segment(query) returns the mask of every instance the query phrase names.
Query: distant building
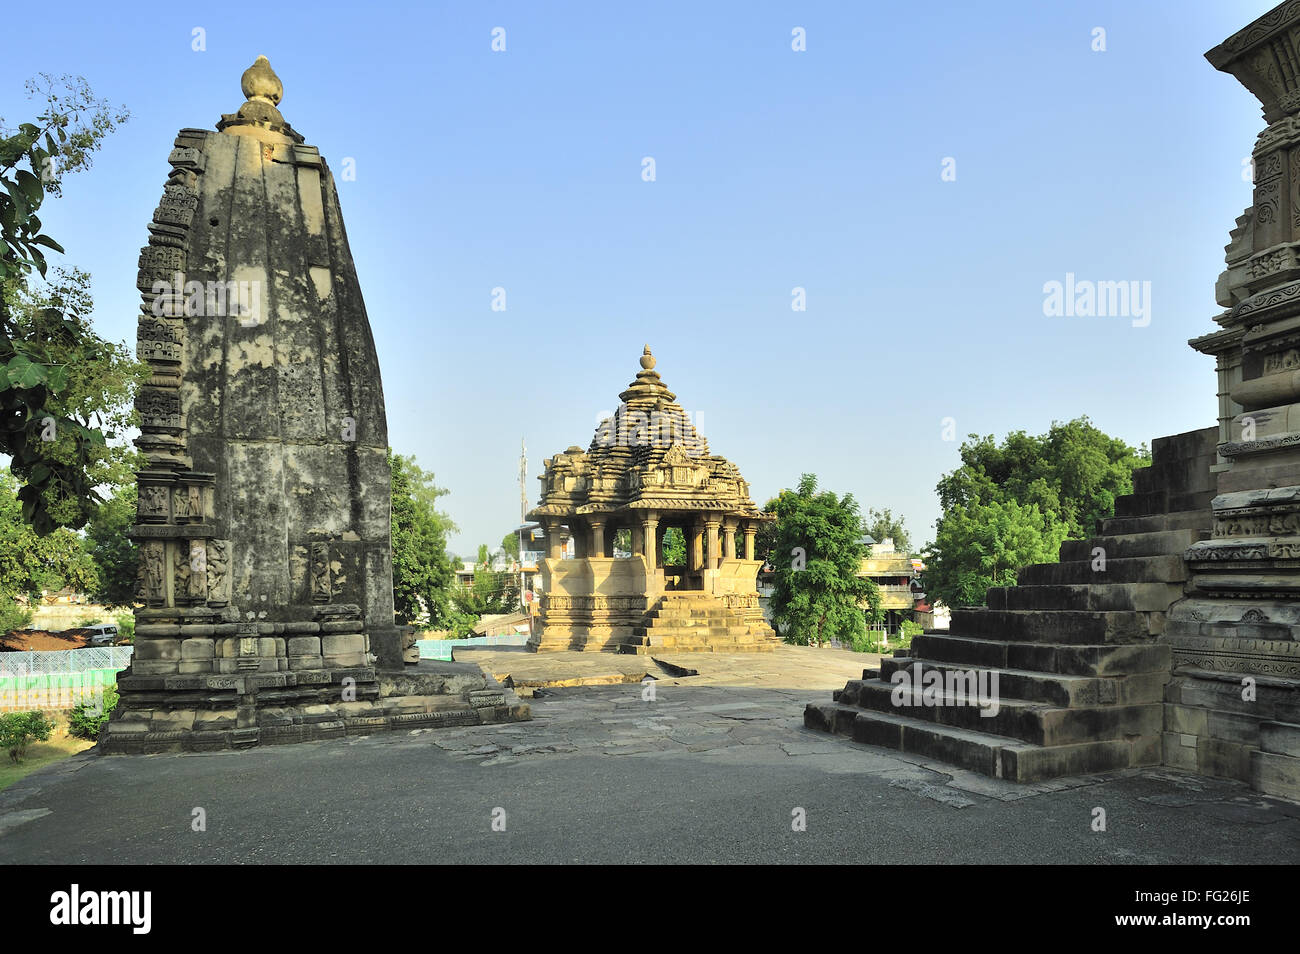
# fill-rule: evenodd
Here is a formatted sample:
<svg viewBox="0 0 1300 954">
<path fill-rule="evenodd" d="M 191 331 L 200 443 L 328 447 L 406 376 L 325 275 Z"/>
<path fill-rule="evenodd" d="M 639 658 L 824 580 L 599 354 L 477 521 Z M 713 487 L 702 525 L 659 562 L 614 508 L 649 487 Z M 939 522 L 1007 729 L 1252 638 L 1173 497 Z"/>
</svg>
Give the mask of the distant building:
<svg viewBox="0 0 1300 954">
<path fill-rule="evenodd" d="M 859 540 L 868 550 L 868 555 L 863 557 L 858 575 L 873 581 L 879 589 L 885 620 L 879 624 L 871 624 L 871 628 L 892 634 L 896 632 L 903 621 L 915 621 L 917 612 L 923 605 L 927 612 L 930 608 L 917 599 L 917 579 L 924 566 L 921 561 L 896 550 L 893 539 L 888 537 L 879 542 L 867 534 Z"/>
</svg>

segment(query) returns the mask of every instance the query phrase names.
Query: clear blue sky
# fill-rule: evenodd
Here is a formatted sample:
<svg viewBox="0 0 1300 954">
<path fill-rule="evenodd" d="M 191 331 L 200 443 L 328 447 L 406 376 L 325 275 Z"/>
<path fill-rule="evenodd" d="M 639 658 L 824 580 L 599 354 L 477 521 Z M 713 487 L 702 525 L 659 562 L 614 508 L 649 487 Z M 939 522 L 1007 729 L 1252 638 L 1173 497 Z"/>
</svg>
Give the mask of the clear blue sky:
<svg viewBox="0 0 1300 954">
<path fill-rule="evenodd" d="M 1262 0 L 741 3 L 334 3 L 110 4 L 70 0 L 25 37 L 8 36 L 0 86 L 0 115 L 11 124 L 30 118 L 21 82 L 39 71 L 83 74 L 98 94 L 128 105 L 134 116 L 42 216 L 72 263 L 92 272 L 101 333 L 135 343 L 135 260 L 165 179 L 172 138 L 180 127 L 208 127 L 240 105 L 239 74 L 265 53 L 285 84 L 282 112 L 339 174 L 345 157 L 356 159 L 356 181 L 338 183 L 343 210 L 382 364 L 392 446 L 434 472 L 461 532 L 450 544 L 460 554 L 497 541 L 517 523 L 519 438 L 528 438 L 531 502 L 544 456 L 590 440 L 599 412 L 613 409 L 647 341 L 682 406 L 701 417 L 711 447 L 741 467 L 759 504 L 806 472 L 866 505 L 901 511 L 919 543 L 932 538 L 937 478 L 958 464 L 957 443 L 942 440 L 941 419 L 954 417 L 958 435 L 1040 431 L 1081 414 L 1133 444 L 1215 423 L 1214 367 L 1185 341 L 1213 329 L 1213 287 L 1230 227 L 1251 198 L 1241 165 L 1263 123 L 1253 97 L 1201 55 L 1275 4 Z M 1082 279 L 1151 281 L 1151 320 L 1044 317 L 1043 285 L 1070 272 Z M 807 312 L 791 312 L 792 287 L 807 289 Z M 493 287 L 507 289 L 507 312 L 490 310 Z M 491 51 L 491 29 L 505 27 L 507 51 Z M 807 52 L 791 51 L 792 28 L 806 29 Z M 642 157 L 656 159 L 657 182 L 641 180 Z M 943 158 L 956 159 L 956 181 L 940 181 Z M 192 28 L 206 30 L 206 51 L 192 51 Z M 1091 50 L 1096 26 L 1106 29 L 1106 52 Z"/>
</svg>

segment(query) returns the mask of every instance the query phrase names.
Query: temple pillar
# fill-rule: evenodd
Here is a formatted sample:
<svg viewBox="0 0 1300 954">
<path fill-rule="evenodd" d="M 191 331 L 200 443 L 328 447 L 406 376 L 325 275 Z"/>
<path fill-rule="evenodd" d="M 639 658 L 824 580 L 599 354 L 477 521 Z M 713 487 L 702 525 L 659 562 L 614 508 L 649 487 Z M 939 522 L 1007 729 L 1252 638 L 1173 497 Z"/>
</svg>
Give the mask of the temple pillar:
<svg viewBox="0 0 1300 954">
<path fill-rule="evenodd" d="M 694 524 L 689 529 L 687 553 L 689 571 L 698 572 L 704 567 L 704 554 L 703 550 L 704 536 L 703 528 L 698 524 Z"/>
<path fill-rule="evenodd" d="M 736 549 L 736 528 L 733 523 L 729 523 L 724 526 L 724 534 L 723 559 L 728 560 L 734 560 L 737 558 Z"/>
<path fill-rule="evenodd" d="M 548 558 L 554 560 L 562 559 L 563 553 L 563 544 L 561 536 L 559 521 L 546 521 L 544 526 L 546 537 Z"/>
<path fill-rule="evenodd" d="M 640 523 L 633 523 L 630 528 L 631 540 L 631 551 L 634 556 L 643 554 L 643 531 Z"/>
<path fill-rule="evenodd" d="M 717 570 L 721 561 L 719 550 L 719 530 L 722 522 L 717 519 L 705 519 L 705 525 L 707 544 L 707 558 L 706 569 Z"/>
<path fill-rule="evenodd" d="M 590 556 L 595 557 L 604 557 L 606 554 L 605 535 L 605 524 L 603 520 L 594 519 L 589 521 L 590 533 Z"/>
<path fill-rule="evenodd" d="M 756 529 L 752 524 L 747 524 L 744 528 L 744 559 L 748 561 L 752 561 L 756 559 L 755 553 Z"/>
<path fill-rule="evenodd" d="M 659 566 L 659 546 L 657 536 L 657 529 L 658 521 L 656 517 L 647 517 L 643 519 L 641 530 L 644 553 L 648 570 L 653 571 Z"/>
</svg>

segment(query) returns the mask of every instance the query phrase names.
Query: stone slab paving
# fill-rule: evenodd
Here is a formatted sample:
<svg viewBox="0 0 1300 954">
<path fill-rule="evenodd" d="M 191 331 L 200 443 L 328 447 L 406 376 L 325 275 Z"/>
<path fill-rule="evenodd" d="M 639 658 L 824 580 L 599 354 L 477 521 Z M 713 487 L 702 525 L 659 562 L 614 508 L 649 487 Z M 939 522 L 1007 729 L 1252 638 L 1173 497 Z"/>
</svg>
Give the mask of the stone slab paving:
<svg viewBox="0 0 1300 954">
<path fill-rule="evenodd" d="M 536 687 L 586 686 L 638 682 L 647 676 L 669 685 L 763 686 L 824 690 L 826 702 L 832 690 L 842 688 L 846 680 L 861 678 L 863 669 L 880 666 L 880 655 L 833 649 L 821 649 L 783 644 L 771 653 L 665 653 L 646 656 L 610 653 L 572 652 L 529 653 L 522 647 L 469 647 L 453 649 L 456 662 L 475 662 L 503 682 L 514 686 L 523 697 Z"/>
<path fill-rule="evenodd" d="M 33 774 L 0 794 L 0 863 L 469 862 L 546 862 L 1113 863 L 1295 864 L 1300 861 L 1300 805 L 1255 795 L 1244 786 L 1155 768 L 1021 786 L 802 728 L 802 708 L 823 690 L 659 684 L 651 702 L 640 684 L 550 690 L 534 700 L 533 722 L 382 734 L 233 752 L 109 757 L 87 753 Z M 1107 831 L 1090 830 L 1096 807 L 1107 810 Z M 204 808 L 207 831 L 192 831 L 193 810 Z M 491 829 L 495 809 L 505 811 L 506 831 Z M 806 812 L 806 831 L 791 828 L 795 809 Z"/>
</svg>

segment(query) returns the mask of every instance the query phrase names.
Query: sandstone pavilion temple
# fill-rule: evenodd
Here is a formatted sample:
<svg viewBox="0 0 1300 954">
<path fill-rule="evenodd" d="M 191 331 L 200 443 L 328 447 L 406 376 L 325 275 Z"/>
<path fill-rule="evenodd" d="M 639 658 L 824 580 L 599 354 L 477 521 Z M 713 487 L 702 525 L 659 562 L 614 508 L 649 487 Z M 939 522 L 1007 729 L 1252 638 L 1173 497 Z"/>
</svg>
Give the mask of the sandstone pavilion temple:
<svg viewBox="0 0 1300 954">
<path fill-rule="evenodd" d="M 761 612 L 755 579 L 763 561 L 755 556 L 755 538 L 760 525 L 775 518 L 758 510 L 736 465 L 712 453 L 655 369 L 656 360 L 646 346 L 635 381 L 620 396 L 619 410 L 601 422 L 586 452 L 575 446 L 544 461 L 541 502 L 527 516 L 545 526 L 548 556 L 542 563 L 541 626 L 529 643 L 531 651 L 596 650 L 636 653 L 699 651 L 771 651 L 779 642 Z M 685 543 L 685 564 L 665 565 L 663 539 L 673 527 L 682 533 Z M 561 543 L 567 533 L 575 542 L 575 559 L 561 559 Z"/>
</svg>

